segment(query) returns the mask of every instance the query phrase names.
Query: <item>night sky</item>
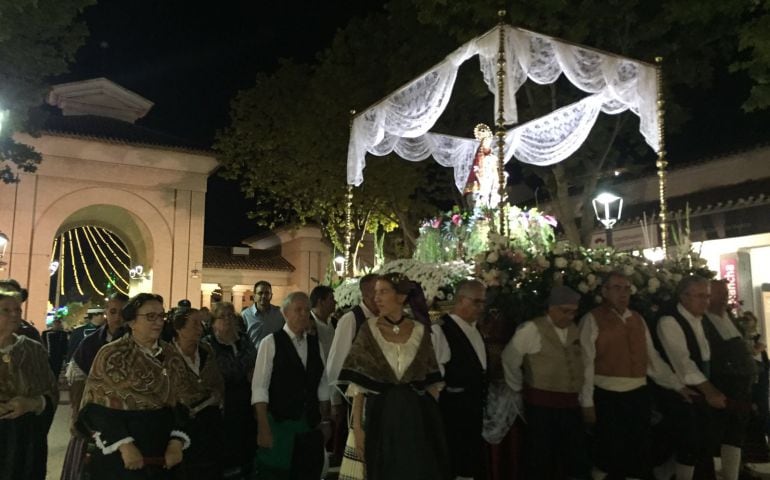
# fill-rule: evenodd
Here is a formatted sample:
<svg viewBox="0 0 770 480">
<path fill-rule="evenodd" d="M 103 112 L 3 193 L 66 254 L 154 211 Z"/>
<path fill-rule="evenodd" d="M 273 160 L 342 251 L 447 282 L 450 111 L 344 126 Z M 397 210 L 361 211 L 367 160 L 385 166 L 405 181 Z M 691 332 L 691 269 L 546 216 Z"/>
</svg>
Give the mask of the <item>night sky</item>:
<svg viewBox="0 0 770 480">
<path fill-rule="evenodd" d="M 272 72 L 281 58 L 292 58 L 302 61 L 312 61 L 315 55 L 329 45 L 336 31 L 354 17 L 381 9 L 384 0 L 266 1 L 221 0 L 216 2 L 191 2 L 187 0 L 99 0 L 98 4 L 85 10 L 84 16 L 91 35 L 79 52 L 69 74 L 55 79 L 53 83 L 105 77 L 154 102 L 155 106 L 138 124 L 207 146 L 211 145 L 217 131 L 228 125 L 229 102 L 239 90 L 251 87 L 258 72 Z M 223 180 L 215 174 L 210 178 L 207 199 L 205 241 L 206 245 L 234 245 L 259 230 L 246 216 L 251 203 L 243 198 L 236 183 Z"/>
<path fill-rule="evenodd" d="M 386 0 L 266 1 L 221 0 L 217 2 L 191 2 L 187 0 L 100 0 L 98 4 L 87 9 L 84 16 L 92 34 L 78 53 L 70 74 L 54 79 L 54 83 L 104 76 L 156 103 L 153 109 L 139 124 L 198 143 L 202 146 L 210 146 L 217 131 L 228 124 L 229 102 L 239 90 L 251 87 L 257 72 L 273 72 L 281 57 L 311 62 L 316 54 L 329 45 L 336 31 L 352 18 L 382 9 Z M 744 115 L 738 107 L 748 93 L 749 84 L 745 81 L 725 73 L 717 79 L 712 91 L 703 96 L 678 95 L 680 102 L 693 116 L 685 131 L 668 137 L 669 159 L 674 162 L 712 156 L 766 142 L 770 137 L 770 112 Z M 224 181 L 215 174 L 210 178 L 207 199 L 205 239 L 206 245 L 236 245 L 243 239 L 258 232 L 258 227 L 245 216 L 252 203 L 242 197 L 237 183 Z"/>
</svg>

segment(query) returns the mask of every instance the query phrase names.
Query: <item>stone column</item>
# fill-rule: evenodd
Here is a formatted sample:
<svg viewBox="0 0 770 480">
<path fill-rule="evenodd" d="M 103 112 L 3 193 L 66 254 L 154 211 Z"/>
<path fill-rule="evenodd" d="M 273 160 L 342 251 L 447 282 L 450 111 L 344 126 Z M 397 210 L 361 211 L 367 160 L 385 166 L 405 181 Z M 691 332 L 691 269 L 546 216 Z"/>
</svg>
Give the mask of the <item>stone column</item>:
<svg viewBox="0 0 770 480">
<path fill-rule="evenodd" d="M 243 298 L 245 294 L 250 288 L 248 285 L 236 285 L 232 287 L 232 302 L 236 313 L 240 312 L 243 307 Z"/>
<path fill-rule="evenodd" d="M 201 307 L 205 307 L 211 309 L 211 296 L 214 290 L 219 288 L 218 284 L 206 283 L 201 283 Z"/>
<path fill-rule="evenodd" d="M 233 299 L 233 294 L 232 290 L 234 286 L 229 284 L 219 283 L 222 293 L 222 302 L 228 302 L 232 303 Z"/>
</svg>

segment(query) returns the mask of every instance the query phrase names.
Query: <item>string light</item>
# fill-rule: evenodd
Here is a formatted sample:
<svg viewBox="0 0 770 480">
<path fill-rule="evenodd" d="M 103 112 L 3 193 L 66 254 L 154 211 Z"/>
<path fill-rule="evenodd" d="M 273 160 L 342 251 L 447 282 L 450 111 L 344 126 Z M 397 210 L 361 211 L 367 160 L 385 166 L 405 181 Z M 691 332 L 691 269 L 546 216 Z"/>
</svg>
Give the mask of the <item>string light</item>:
<svg viewBox="0 0 770 480">
<path fill-rule="evenodd" d="M 65 271 L 64 260 L 64 239 L 63 234 L 60 238 L 59 252 L 60 268 L 59 272 L 60 290 L 60 294 L 63 295 L 65 294 L 64 287 L 64 275 Z"/>
<path fill-rule="evenodd" d="M 110 252 L 113 256 L 113 258 L 117 259 L 126 270 L 131 269 L 115 252 L 112 248 L 106 241 L 102 235 L 101 230 L 107 231 L 100 228 L 94 228 L 94 230 L 102 241 L 104 245 L 106 245 Z M 91 227 L 86 227 L 89 228 Z"/>
<path fill-rule="evenodd" d="M 77 244 L 81 262 L 85 271 L 90 284 L 96 293 L 100 295 L 104 295 L 104 293 L 98 288 L 91 275 L 84 258 L 83 252 L 78 234 L 78 229 L 75 229 L 75 239 Z"/>
<path fill-rule="evenodd" d="M 76 286 L 77 289 L 80 295 L 85 295 L 80 285 L 75 261 L 74 251 L 74 247 L 72 239 L 72 230 L 69 230 L 67 233 L 69 241 L 70 253 L 70 258 L 71 256 L 73 274 Z"/>
<path fill-rule="evenodd" d="M 117 276 L 127 284 L 128 284 L 121 276 L 120 272 L 114 267 L 107 256 L 104 252 L 91 231 L 89 227 L 85 227 L 86 238 L 89 242 L 89 246 L 95 251 L 99 250 L 97 251 L 103 256 L 105 261 Z M 97 262 L 101 268 L 106 277 L 110 280 L 110 275 L 106 270 L 101 262 L 99 255 L 96 255 Z M 94 249 L 94 243 L 97 246 Z M 110 282 L 114 285 L 116 283 Z"/>
<path fill-rule="evenodd" d="M 130 258 L 129 254 L 122 245 L 118 242 L 113 233 L 103 228 L 101 229 L 110 240 L 116 248 L 121 251 L 122 254 Z"/>
</svg>

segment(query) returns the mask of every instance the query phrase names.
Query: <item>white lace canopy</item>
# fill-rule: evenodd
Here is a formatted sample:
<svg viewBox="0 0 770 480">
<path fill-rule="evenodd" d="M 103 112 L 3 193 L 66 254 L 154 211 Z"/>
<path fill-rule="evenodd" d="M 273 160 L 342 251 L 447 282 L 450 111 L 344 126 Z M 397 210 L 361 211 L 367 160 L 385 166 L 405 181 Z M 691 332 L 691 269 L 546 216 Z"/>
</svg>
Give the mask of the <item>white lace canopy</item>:
<svg viewBox="0 0 770 480">
<path fill-rule="evenodd" d="M 657 87 L 655 66 L 649 64 L 570 44 L 554 38 L 510 26 L 504 26 L 506 42 L 505 120 L 507 124 L 517 123 L 516 92 L 528 78 L 539 84 L 554 83 L 562 73 L 572 84 L 591 95 L 579 101 L 507 131 L 504 160 L 506 164 L 512 156 L 521 162 L 543 166 L 550 165 L 566 159 L 580 147 L 590 132 L 600 112 L 617 114 L 629 109 L 640 117 L 640 131 L 652 149 L 658 151 Z M 459 66 L 473 56 L 478 55 L 485 82 L 495 97 L 495 111 L 497 111 L 497 59 L 499 44 L 499 31 L 497 27 L 458 48 L 430 70 L 358 115 L 352 124 L 347 163 L 347 183 L 358 186 L 362 183 L 366 152 L 381 156 L 394 152 L 409 161 L 422 161 L 431 156 L 442 166 L 453 167 L 456 186 L 462 191 L 479 142 L 472 138 L 462 138 L 429 132 L 448 104 Z"/>
</svg>

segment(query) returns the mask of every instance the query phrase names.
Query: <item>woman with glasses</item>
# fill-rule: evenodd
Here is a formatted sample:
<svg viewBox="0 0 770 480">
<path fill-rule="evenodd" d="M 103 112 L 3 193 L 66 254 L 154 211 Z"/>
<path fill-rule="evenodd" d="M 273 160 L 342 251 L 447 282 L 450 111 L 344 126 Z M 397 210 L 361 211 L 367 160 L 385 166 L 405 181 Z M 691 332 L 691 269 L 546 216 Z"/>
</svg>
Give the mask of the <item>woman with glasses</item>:
<svg viewBox="0 0 770 480">
<path fill-rule="evenodd" d="M 56 380 L 48 364 L 48 356 L 41 344 L 22 335 L 13 333 L 19 328 L 22 313 L 19 293 L 0 288 L 0 479 L 44 480 L 46 475 L 47 453 L 47 434 L 58 400 Z"/>
<path fill-rule="evenodd" d="M 256 447 L 257 428 L 251 404 L 251 379 L 257 355 L 256 349 L 247 336 L 239 330 L 240 317 L 236 315 L 233 304 L 227 302 L 221 302 L 216 304 L 212 312 L 212 333 L 203 339 L 213 348 L 225 385 L 225 396 L 223 417 L 223 426 L 226 434 L 223 446 L 224 453 L 223 462 L 225 469 L 225 479 L 248 479 L 252 471 Z"/>
<path fill-rule="evenodd" d="M 215 480 L 223 478 L 222 455 L 222 444 L 225 436 L 222 427 L 222 411 L 224 395 L 224 382 L 212 348 L 208 344 L 200 342 L 206 313 L 186 306 L 178 306 L 170 320 L 174 336 L 172 343 L 184 360 L 186 367 L 177 386 L 178 400 L 188 408 L 190 417 L 187 431 L 191 440 L 191 447 L 186 453 L 181 469 L 181 478 L 188 480 Z"/>
<path fill-rule="evenodd" d="M 177 389 L 183 379 L 186 368 L 185 361 L 174 346 L 159 340 L 166 316 L 161 295 L 142 293 L 131 298 L 122 309 L 122 316 L 131 333 L 102 347 L 96 356 L 86 381 L 79 418 L 79 423 L 95 441 L 96 449 L 88 468 L 92 479 L 173 479 L 172 469 L 182 461 L 183 452 L 190 444 L 189 436 L 184 432 L 187 419 L 186 411 L 179 402 Z"/>
<path fill-rule="evenodd" d="M 73 354 L 66 371 L 66 377 L 70 386 L 69 394 L 72 411 L 72 421 L 73 427 L 78 417 L 83 390 L 88 373 L 99 350 L 108 343 L 122 336 L 126 331 L 123 325 L 121 310 L 129 299 L 125 294 L 116 293 L 110 296 L 105 308 L 106 321 L 98 330 L 84 338 Z M 71 428 L 72 436 L 69 443 L 62 470 L 61 480 L 80 480 L 82 476 L 83 462 L 86 452 L 87 438 L 78 432 L 76 428 Z"/>
<path fill-rule="evenodd" d="M 432 343 L 430 329 L 404 314 L 404 306 L 413 288 L 408 278 L 401 273 L 389 273 L 378 277 L 375 286 L 375 302 L 379 310 L 379 317 L 367 320 L 361 327 L 340 374 L 340 382 L 349 384 L 346 394 L 353 397 L 352 411 L 353 443 L 349 440 L 341 473 L 351 478 L 366 478 L 370 480 L 409 479 L 428 479 L 443 480 L 451 478 L 450 467 L 442 421 L 436 400 L 442 385 L 441 376 Z M 350 460 L 363 460 L 366 469 L 356 468 Z"/>
</svg>

